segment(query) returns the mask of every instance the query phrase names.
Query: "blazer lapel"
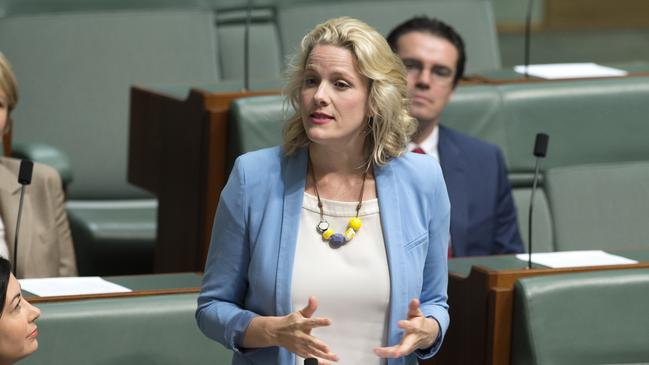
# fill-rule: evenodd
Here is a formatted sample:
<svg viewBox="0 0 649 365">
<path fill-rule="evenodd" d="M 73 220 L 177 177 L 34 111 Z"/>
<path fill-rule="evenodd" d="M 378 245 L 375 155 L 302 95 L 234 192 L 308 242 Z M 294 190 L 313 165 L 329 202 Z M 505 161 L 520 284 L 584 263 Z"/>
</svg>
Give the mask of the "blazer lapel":
<svg viewBox="0 0 649 365">
<path fill-rule="evenodd" d="M 301 209 L 303 202 L 307 164 L 307 158 L 306 149 L 302 149 L 293 156 L 283 159 L 282 167 L 283 171 L 284 195 L 283 214 L 279 245 L 280 244 L 276 281 L 276 303 L 277 315 L 286 315 L 292 311 L 291 304 L 291 293 L 290 289 L 299 223 Z"/>
<path fill-rule="evenodd" d="M 403 274 L 402 269 L 405 265 L 404 261 L 403 250 L 399 247 L 404 245 L 403 238 L 399 233 L 402 232 L 401 215 L 399 208 L 399 195 L 398 186 L 394 172 L 389 164 L 374 170 L 377 188 L 378 199 L 380 212 L 380 217 L 388 262 L 391 283 L 390 298 L 390 315 L 388 329 L 388 333 L 393 334 L 387 341 L 390 346 L 398 343 L 400 339 L 398 334 L 401 332 L 397 328 L 397 319 L 403 317 L 407 312 L 407 304 L 405 301 L 408 295 L 407 288 L 407 279 Z"/>
<path fill-rule="evenodd" d="M 465 247 L 462 245 L 467 240 L 469 216 L 469 193 L 466 179 L 466 170 L 459 146 L 454 141 L 447 127 L 439 126 L 439 142 L 438 147 L 441 167 L 446 184 L 451 206 L 451 218 L 450 237 L 453 254 L 459 256 L 464 256 Z"/>
</svg>

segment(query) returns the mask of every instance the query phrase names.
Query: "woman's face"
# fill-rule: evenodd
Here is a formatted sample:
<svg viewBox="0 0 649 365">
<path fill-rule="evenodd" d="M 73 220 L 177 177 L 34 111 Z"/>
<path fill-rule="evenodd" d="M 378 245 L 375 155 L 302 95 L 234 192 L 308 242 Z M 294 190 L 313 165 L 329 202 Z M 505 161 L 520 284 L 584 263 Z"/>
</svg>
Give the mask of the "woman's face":
<svg viewBox="0 0 649 365">
<path fill-rule="evenodd" d="M 311 51 L 306 64 L 301 90 L 302 114 L 303 125 L 310 140 L 315 143 L 334 146 L 344 149 L 349 147 L 356 148 L 363 145 L 367 128 L 368 112 L 369 80 L 357 71 L 355 58 L 348 49 L 329 45 L 318 45 Z"/>
<path fill-rule="evenodd" d="M 40 310 L 27 302 L 21 295 L 20 285 L 13 275 L 10 276 L 4 307 L 0 320 L 0 362 L 7 362 L 11 363 L 27 356 L 35 351 L 38 346 L 37 336 L 38 332 L 35 321 L 40 315 Z"/>
</svg>

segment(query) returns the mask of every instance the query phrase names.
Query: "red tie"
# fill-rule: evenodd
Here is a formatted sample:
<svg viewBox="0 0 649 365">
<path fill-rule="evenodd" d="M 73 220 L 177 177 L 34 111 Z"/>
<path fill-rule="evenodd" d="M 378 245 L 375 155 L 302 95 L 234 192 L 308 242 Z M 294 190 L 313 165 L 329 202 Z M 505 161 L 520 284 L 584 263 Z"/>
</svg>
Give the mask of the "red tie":
<svg viewBox="0 0 649 365">
<path fill-rule="evenodd" d="M 426 154 L 424 150 L 420 147 L 418 146 L 411 150 L 413 151 L 410 152 L 421 154 Z M 449 240 L 448 251 L 448 258 L 452 258 L 453 257 L 451 244 Z"/>
<path fill-rule="evenodd" d="M 420 147 L 414 147 L 416 148 L 412 149 L 412 152 L 420 154 L 425 154 L 425 151 Z"/>
</svg>

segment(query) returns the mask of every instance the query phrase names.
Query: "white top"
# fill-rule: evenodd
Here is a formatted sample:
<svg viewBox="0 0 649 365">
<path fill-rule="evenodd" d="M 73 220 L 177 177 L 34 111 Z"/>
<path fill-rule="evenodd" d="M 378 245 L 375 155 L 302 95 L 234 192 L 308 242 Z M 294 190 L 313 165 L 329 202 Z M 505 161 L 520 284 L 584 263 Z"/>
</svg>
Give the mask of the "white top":
<svg viewBox="0 0 649 365">
<path fill-rule="evenodd" d="M 438 142 L 439 144 L 439 127 L 440 126 L 436 125 L 432 133 L 423 141 L 419 145 L 412 142 L 408 143 L 407 150 L 411 151 L 417 147 L 419 147 L 428 155 L 434 157 L 439 162 Z"/>
<path fill-rule="evenodd" d="M 332 249 L 315 229 L 320 220 L 316 197 L 305 193 L 301 213 L 292 279 L 292 305 L 294 311 L 304 308 L 308 302 L 308 296 L 315 296 L 319 304 L 314 316 L 329 318 L 332 322 L 331 326 L 313 329 L 312 334 L 323 341 L 339 358 L 338 364 L 344 365 L 351 364 L 378 365 L 387 363 L 374 354 L 373 348 L 386 345 L 389 311 L 390 279 L 377 199 L 368 200 L 363 202 L 359 215 L 362 221 L 362 226 L 353 239 L 338 249 Z M 350 218 L 354 216 L 357 202 L 341 202 L 322 199 L 325 218 L 336 233 L 344 233 Z M 296 355 L 296 365 L 302 365 L 304 360 Z"/>
<path fill-rule="evenodd" d="M 3 220 L 2 222 L 2 217 L 0 217 L 0 257 L 2 257 L 10 261 L 9 257 L 8 248 L 6 240 L 6 235 Z"/>
</svg>

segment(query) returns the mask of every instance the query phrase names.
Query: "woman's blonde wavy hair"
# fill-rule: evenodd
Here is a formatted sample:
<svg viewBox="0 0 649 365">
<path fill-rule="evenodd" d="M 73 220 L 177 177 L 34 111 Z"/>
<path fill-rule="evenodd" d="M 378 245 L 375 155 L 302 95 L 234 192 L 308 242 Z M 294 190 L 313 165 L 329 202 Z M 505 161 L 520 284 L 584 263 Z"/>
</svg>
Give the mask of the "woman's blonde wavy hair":
<svg viewBox="0 0 649 365">
<path fill-rule="evenodd" d="M 293 154 L 300 148 L 308 145 L 310 141 L 303 126 L 301 110 L 301 91 L 306 63 L 311 52 L 317 45 L 331 45 L 349 49 L 356 60 L 356 70 L 369 79 L 369 91 L 368 102 L 369 110 L 368 131 L 365 142 L 366 168 L 376 165 L 380 166 L 386 164 L 389 160 L 402 154 L 411 136 L 416 130 L 416 121 L 408 114 L 408 100 L 405 68 L 400 60 L 391 50 L 384 37 L 371 27 L 362 21 L 347 17 L 339 17 L 318 25 L 302 39 L 300 49 L 293 59 L 289 67 L 288 80 L 285 91 L 288 101 L 296 112 L 287 121 L 284 131 L 284 150 L 287 155 Z"/>
<path fill-rule="evenodd" d="M 10 65 L 8 61 L 0 51 L 0 89 L 5 95 L 7 104 L 8 112 L 11 112 L 14 108 L 18 101 L 18 97 L 17 84 L 14 74 Z"/>
</svg>

